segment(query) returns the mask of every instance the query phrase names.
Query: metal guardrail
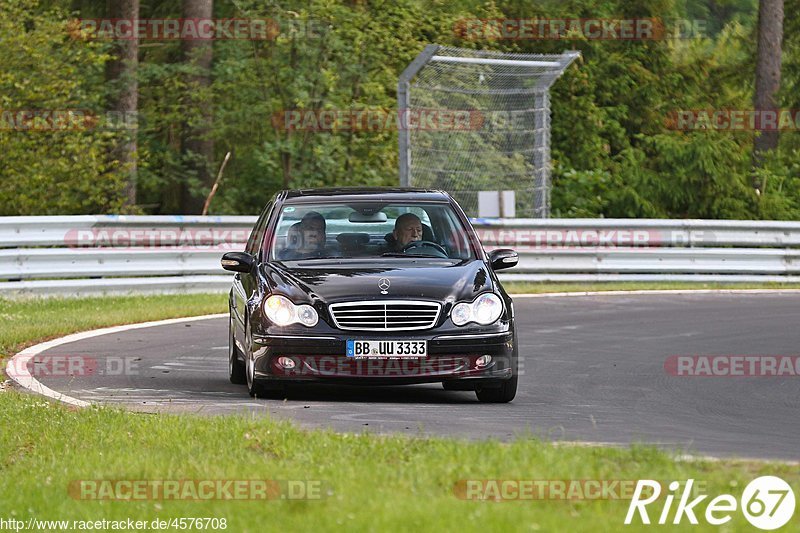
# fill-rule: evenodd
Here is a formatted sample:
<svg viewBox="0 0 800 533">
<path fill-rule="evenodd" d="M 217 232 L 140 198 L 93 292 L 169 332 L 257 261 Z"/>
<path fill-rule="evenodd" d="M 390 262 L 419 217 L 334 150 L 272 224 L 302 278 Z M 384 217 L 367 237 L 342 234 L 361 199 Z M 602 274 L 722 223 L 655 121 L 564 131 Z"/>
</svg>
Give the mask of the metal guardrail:
<svg viewBox="0 0 800 533">
<path fill-rule="evenodd" d="M 99 247 L 111 247 L 122 246 L 125 239 L 143 242 L 148 241 L 148 237 L 159 237 L 163 240 L 174 238 L 177 242 L 181 237 L 185 240 L 192 238 L 196 241 L 216 238 L 219 242 L 244 243 L 257 217 L 248 216 L 145 216 L 85 215 L 77 216 L 0 217 L 0 248 L 17 248 L 42 246 L 63 247 L 90 246 L 93 241 Z"/>
<path fill-rule="evenodd" d="M 473 218 L 473 224 L 480 234 L 484 244 L 497 244 L 495 239 L 508 240 L 511 235 L 517 235 L 515 242 L 519 245 L 545 239 L 552 245 L 566 244 L 574 247 L 576 238 L 585 240 L 589 245 L 596 232 L 600 244 L 620 246 L 633 244 L 638 247 L 800 247 L 800 222 L 778 221 L 703 220 L 695 219 L 676 220 L 658 219 L 500 219 L 486 220 Z"/>
<path fill-rule="evenodd" d="M 678 281 L 723 282 L 800 282 L 800 222 L 624 219 L 520 219 L 490 220 L 476 219 L 472 221 L 486 250 L 502 247 L 516 248 L 520 255 L 519 267 L 500 274 L 503 280 L 536 281 Z M 242 250 L 256 217 L 143 216 L 58 216 L 54 217 L 0 217 L 0 295 L 37 294 L 83 294 L 131 292 L 224 292 L 230 287 L 230 274 L 221 269 L 218 258 L 227 250 Z"/>
</svg>

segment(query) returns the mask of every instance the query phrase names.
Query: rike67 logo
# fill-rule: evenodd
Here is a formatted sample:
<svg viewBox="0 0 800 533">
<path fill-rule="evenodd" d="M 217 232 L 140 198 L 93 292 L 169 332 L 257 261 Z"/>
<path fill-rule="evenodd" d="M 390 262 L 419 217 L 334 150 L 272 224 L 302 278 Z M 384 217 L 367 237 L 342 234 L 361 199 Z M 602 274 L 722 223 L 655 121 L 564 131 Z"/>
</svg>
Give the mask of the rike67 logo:
<svg viewBox="0 0 800 533">
<path fill-rule="evenodd" d="M 701 513 L 702 503 L 709 497 L 703 493 L 692 500 L 694 479 L 687 480 L 682 490 L 679 481 L 672 481 L 668 487 L 669 491 L 663 499 L 663 506 L 658 514 L 658 505 L 653 505 L 661 499 L 662 485 L 656 480 L 638 480 L 624 523 L 628 526 L 636 521 L 637 514 L 642 524 L 651 524 L 651 517 L 649 511 L 654 513 L 652 519 L 662 525 L 669 523 L 676 525 L 681 524 L 684 519 L 691 524 L 698 525 L 698 515 L 711 525 L 723 525 L 730 521 L 734 513 L 740 510 L 751 525 L 762 530 L 774 530 L 783 526 L 792 518 L 795 508 L 795 496 L 789 484 L 782 479 L 774 476 L 763 476 L 751 481 L 745 488 L 739 501 L 731 494 L 720 494 L 706 503 L 704 513 Z M 676 498 L 678 502 L 673 514 L 672 507 Z"/>
</svg>

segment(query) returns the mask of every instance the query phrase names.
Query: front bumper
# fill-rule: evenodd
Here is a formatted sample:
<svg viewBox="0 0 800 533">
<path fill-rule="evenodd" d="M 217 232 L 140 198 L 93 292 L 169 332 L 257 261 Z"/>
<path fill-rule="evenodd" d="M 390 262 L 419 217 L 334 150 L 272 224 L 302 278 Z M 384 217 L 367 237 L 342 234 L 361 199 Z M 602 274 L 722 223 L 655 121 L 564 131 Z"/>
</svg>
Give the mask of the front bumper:
<svg viewBox="0 0 800 533">
<path fill-rule="evenodd" d="M 464 382 L 479 380 L 501 381 L 512 377 L 514 345 L 515 340 L 511 330 L 499 333 L 479 334 L 378 335 L 348 334 L 319 336 L 309 335 L 283 335 L 253 336 L 253 353 L 255 360 L 256 378 L 262 381 L 285 382 L 334 381 L 344 383 L 369 384 L 402 384 L 436 382 Z M 346 339 L 383 340 L 388 338 L 408 340 L 428 340 L 428 355 L 424 358 L 404 358 L 356 359 L 346 356 Z M 290 357 L 295 363 L 294 368 L 286 369 L 278 363 L 278 357 Z M 476 361 L 483 355 L 492 355 L 492 360 L 487 366 L 479 366 Z"/>
</svg>

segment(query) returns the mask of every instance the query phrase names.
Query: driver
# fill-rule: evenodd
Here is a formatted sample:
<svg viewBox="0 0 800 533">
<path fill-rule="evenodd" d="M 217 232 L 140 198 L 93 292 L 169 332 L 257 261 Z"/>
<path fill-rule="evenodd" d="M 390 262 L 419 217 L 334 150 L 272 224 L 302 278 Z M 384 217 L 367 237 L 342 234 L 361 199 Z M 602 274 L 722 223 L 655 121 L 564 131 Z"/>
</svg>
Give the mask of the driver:
<svg viewBox="0 0 800 533">
<path fill-rule="evenodd" d="M 412 213 L 405 213 L 397 218 L 395 222 L 395 227 L 392 233 L 394 237 L 395 245 L 395 251 L 403 251 L 408 244 L 415 241 L 422 241 L 423 229 L 421 221 L 419 217 Z"/>
</svg>

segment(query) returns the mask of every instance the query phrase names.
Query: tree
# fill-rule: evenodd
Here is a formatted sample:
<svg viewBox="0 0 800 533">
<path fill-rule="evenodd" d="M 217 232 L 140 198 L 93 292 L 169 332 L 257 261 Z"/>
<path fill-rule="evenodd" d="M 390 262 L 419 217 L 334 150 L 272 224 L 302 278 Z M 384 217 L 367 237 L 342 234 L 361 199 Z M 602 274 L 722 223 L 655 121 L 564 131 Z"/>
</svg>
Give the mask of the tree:
<svg viewBox="0 0 800 533">
<path fill-rule="evenodd" d="M 776 94 L 780 87 L 784 8 L 784 0 L 760 0 L 758 20 L 758 35 L 754 107 L 756 111 L 772 110 L 776 108 Z M 777 130 L 761 131 L 754 140 L 753 161 L 755 167 L 761 167 L 765 152 L 777 149 L 779 135 Z M 755 189 L 759 191 L 762 185 L 757 179 L 753 181 Z"/>
<path fill-rule="evenodd" d="M 39 0 L 5 0 L 0 3 L 0 56 L 2 60 L 0 71 L 0 216 L 115 213 L 123 211 L 123 179 L 108 156 L 118 137 L 94 126 L 94 122 L 76 117 L 76 121 L 37 121 L 25 118 L 20 112 L 46 114 L 50 111 L 86 111 L 97 115 L 108 109 L 105 76 L 105 67 L 109 58 L 107 42 L 97 39 L 78 38 L 67 11 L 57 8 L 40 9 Z"/>
<path fill-rule="evenodd" d="M 138 107 L 138 88 L 137 73 L 139 42 L 135 35 L 130 39 L 119 39 L 114 41 L 112 52 L 113 57 L 106 65 L 106 78 L 112 87 L 109 109 L 121 117 L 135 117 Z M 120 139 L 111 152 L 111 158 L 118 163 L 120 171 L 126 175 L 124 194 L 126 206 L 134 206 L 136 201 L 137 163 L 137 131 L 134 121 L 125 120 L 122 122 L 133 126 L 124 130 Z M 107 11 L 109 18 L 133 20 L 139 18 L 139 0 L 108 0 Z"/>
<path fill-rule="evenodd" d="M 185 112 L 186 120 L 183 127 L 182 144 L 182 151 L 188 167 L 196 179 L 197 187 L 192 187 L 189 180 L 183 180 L 181 190 L 181 210 L 185 213 L 201 213 L 205 199 L 196 189 L 205 190 L 211 187 L 213 177 L 209 167 L 214 159 L 214 144 L 210 134 L 213 120 L 212 107 L 205 98 L 211 85 L 211 68 L 213 56 L 212 41 L 206 40 L 183 39 L 181 45 L 183 60 L 189 68 L 188 83 L 187 88 L 189 92 L 185 99 Z M 211 19 L 213 12 L 213 0 L 183 0 L 183 19 Z M 199 114 L 194 111 L 191 107 L 199 107 Z M 195 99 L 194 94 L 200 95 Z"/>
</svg>

